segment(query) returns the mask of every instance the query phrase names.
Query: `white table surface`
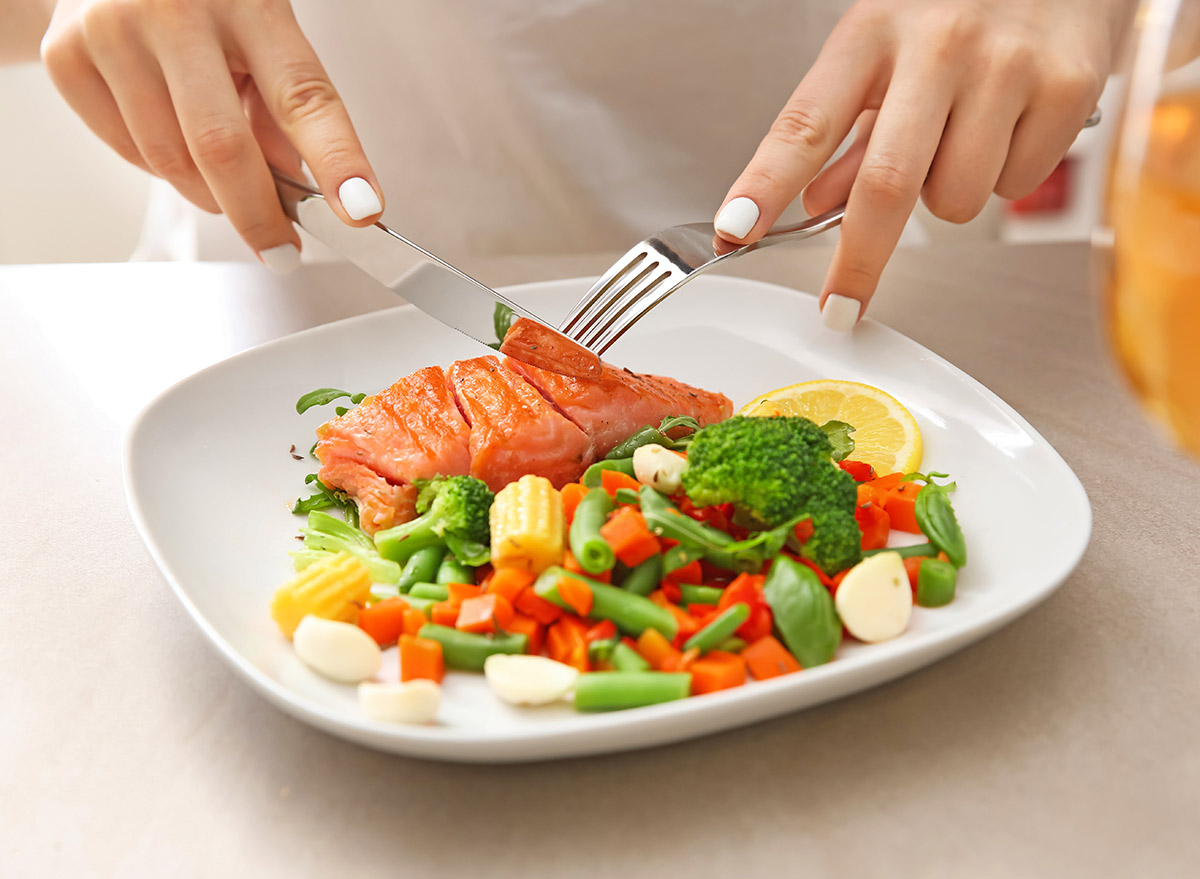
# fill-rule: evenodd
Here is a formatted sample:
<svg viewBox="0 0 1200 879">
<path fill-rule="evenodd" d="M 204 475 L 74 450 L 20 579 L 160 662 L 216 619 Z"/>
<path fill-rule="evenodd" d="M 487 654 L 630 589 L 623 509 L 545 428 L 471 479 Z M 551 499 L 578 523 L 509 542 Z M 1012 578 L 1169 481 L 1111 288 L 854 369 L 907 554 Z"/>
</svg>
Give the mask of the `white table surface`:
<svg viewBox="0 0 1200 879">
<path fill-rule="evenodd" d="M 1094 539 L 1080 567 L 1052 598 L 999 633 L 918 673 L 857 696 L 749 728 L 648 751 L 540 764 L 491 767 L 422 762 L 372 752 L 312 730 L 262 701 L 216 657 L 166 586 L 132 526 L 122 491 L 120 449 L 125 426 L 145 402 L 173 381 L 245 347 L 329 320 L 395 304 L 347 266 L 311 267 L 281 280 L 252 265 L 140 264 L 0 267 L 0 462 L 8 519 L 0 531 L 0 876 L 357 876 L 666 876 L 1177 877 L 1200 875 L 1200 467 L 1173 451 L 1145 422 L 1107 359 L 1087 281 L 1087 248 L 1056 245 L 904 251 L 891 265 L 873 315 L 943 355 L 997 392 L 1049 439 L 1079 475 L 1095 507 Z M 465 267 L 495 285 L 599 272 L 609 261 L 603 256 L 483 261 Z M 742 260 L 735 273 L 817 290 L 829 252 L 815 247 Z"/>
</svg>

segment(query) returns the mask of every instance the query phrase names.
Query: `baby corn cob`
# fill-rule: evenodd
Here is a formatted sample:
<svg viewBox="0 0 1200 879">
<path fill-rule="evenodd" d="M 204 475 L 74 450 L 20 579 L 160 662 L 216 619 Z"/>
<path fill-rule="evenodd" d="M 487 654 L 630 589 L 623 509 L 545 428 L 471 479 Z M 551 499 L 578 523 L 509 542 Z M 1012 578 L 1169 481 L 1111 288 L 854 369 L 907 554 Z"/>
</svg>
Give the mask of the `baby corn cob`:
<svg viewBox="0 0 1200 879">
<path fill-rule="evenodd" d="M 296 628 L 305 616 L 310 614 L 327 619 L 352 623 L 356 621 L 359 609 L 370 597 L 371 578 L 368 568 L 360 559 L 344 550 L 334 555 L 305 567 L 297 576 L 277 590 L 271 602 L 271 615 L 285 636 L 291 638 Z"/>
<path fill-rule="evenodd" d="M 518 568 L 538 573 L 551 566 L 562 563 L 564 544 L 564 521 L 561 495 L 547 478 L 526 474 L 519 480 L 504 487 L 496 496 L 490 512 L 491 560 L 496 568 Z"/>
</svg>

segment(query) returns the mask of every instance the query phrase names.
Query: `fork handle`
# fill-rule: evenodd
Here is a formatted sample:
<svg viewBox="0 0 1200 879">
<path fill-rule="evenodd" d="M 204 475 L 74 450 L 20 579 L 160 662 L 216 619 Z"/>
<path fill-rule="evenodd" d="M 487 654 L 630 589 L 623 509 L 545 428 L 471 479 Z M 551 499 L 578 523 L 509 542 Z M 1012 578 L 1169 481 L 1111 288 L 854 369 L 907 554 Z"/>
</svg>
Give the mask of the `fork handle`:
<svg viewBox="0 0 1200 879">
<path fill-rule="evenodd" d="M 757 243 L 758 248 L 789 241 L 800 240 L 811 237 L 826 231 L 840 224 L 845 213 L 846 205 L 842 204 L 822 214 L 799 223 L 774 228 L 762 237 Z"/>
</svg>

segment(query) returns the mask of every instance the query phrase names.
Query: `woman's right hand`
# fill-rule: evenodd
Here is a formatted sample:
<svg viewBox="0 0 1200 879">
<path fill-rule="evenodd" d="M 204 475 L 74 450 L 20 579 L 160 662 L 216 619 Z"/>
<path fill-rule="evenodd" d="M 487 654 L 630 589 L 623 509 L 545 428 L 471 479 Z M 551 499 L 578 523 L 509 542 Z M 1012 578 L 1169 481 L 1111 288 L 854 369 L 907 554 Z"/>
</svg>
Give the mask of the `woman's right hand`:
<svg viewBox="0 0 1200 879">
<path fill-rule="evenodd" d="M 225 213 L 246 242 L 272 270 L 287 271 L 299 263 L 300 237 L 280 206 L 268 165 L 300 177 L 303 159 L 337 216 L 353 226 L 369 225 L 383 212 L 381 192 L 343 103 L 297 23 L 287 0 L 60 0 L 42 42 L 42 58 L 55 85 L 86 124 L 125 159 L 166 180 L 193 203 L 206 210 Z"/>
</svg>

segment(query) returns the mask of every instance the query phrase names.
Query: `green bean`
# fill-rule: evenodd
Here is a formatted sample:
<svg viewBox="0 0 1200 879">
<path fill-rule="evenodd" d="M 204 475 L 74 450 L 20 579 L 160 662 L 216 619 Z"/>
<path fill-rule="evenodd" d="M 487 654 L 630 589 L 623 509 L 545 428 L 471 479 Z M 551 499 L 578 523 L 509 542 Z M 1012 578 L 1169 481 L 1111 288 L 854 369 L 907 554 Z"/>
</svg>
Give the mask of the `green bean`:
<svg viewBox="0 0 1200 879">
<path fill-rule="evenodd" d="M 445 584 L 452 583 L 475 584 L 474 570 L 461 562 L 452 555 L 448 554 L 443 560 L 437 570 L 435 582 Z"/>
<path fill-rule="evenodd" d="M 422 582 L 413 584 L 408 595 L 417 598 L 429 599 L 433 601 L 446 601 L 449 597 L 449 588 L 447 583 Z"/>
<path fill-rule="evenodd" d="M 938 607 L 949 603 L 955 598 L 957 570 L 952 563 L 934 558 L 922 560 L 918 570 L 917 604 L 924 607 Z"/>
<path fill-rule="evenodd" d="M 434 534 L 423 532 L 410 535 L 397 532 L 405 526 L 401 525 L 393 528 L 379 531 L 374 535 L 374 541 L 377 549 L 382 557 L 403 564 L 416 553 L 421 550 L 433 546 L 444 547 L 443 539 Z"/>
<path fill-rule="evenodd" d="M 690 694 L 691 674 L 648 671 L 635 672 L 602 671 L 581 674 L 575 682 L 575 708 L 581 711 L 596 711 L 619 710 L 644 706 L 685 698 Z"/>
<path fill-rule="evenodd" d="M 614 645 L 610 660 L 614 670 L 620 672 L 635 672 L 650 671 L 651 667 L 648 661 L 622 640 L 618 640 Z"/>
<path fill-rule="evenodd" d="M 698 649 L 704 654 L 715 648 L 718 643 L 733 635 L 736 630 L 749 618 L 750 608 L 748 604 L 740 602 L 730 606 L 684 642 L 684 650 Z"/>
<path fill-rule="evenodd" d="M 580 481 L 584 485 L 589 488 L 596 488 L 602 485 L 602 470 L 615 470 L 626 474 L 631 477 L 635 476 L 631 457 L 617 460 L 601 460 L 588 467 Z"/>
<path fill-rule="evenodd" d="M 615 493 L 615 501 L 620 504 L 640 505 L 640 496 L 638 492 L 632 489 L 623 487 L 617 489 Z"/>
<path fill-rule="evenodd" d="M 592 574 L 599 574 L 611 569 L 615 563 L 615 554 L 600 532 L 614 506 L 612 499 L 602 488 L 593 488 L 579 501 L 569 532 L 569 548 L 583 570 Z"/>
<path fill-rule="evenodd" d="M 715 649 L 727 653 L 739 653 L 748 646 L 746 641 L 736 636 L 727 638 L 718 644 Z"/>
<path fill-rule="evenodd" d="M 488 656 L 496 654 L 521 654 L 525 652 L 528 640 L 525 634 L 506 633 L 495 637 L 461 631 L 449 627 L 433 624 L 426 624 L 418 632 L 418 637 L 432 639 L 442 644 L 444 664 L 450 668 L 481 671 Z"/>
<path fill-rule="evenodd" d="M 605 457 L 609 460 L 616 460 L 630 458 L 639 447 L 650 444 L 661 444 L 665 438 L 663 433 L 653 426 L 647 425 L 616 445 Z"/>
<path fill-rule="evenodd" d="M 391 584 L 377 583 L 373 583 L 370 588 L 370 593 L 372 600 L 377 601 L 395 597 L 399 597 L 400 593 L 396 586 Z"/>
<path fill-rule="evenodd" d="M 595 663 L 604 663 L 610 661 L 615 646 L 619 639 L 613 638 L 597 640 L 588 645 L 588 656 L 589 660 Z"/>
<path fill-rule="evenodd" d="M 428 618 L 431 613 L 432 606 L 438 602 L 437 599 L 417 597 L 410 593 L 402 597 L 409 606 L 422 612 Z"/>
<path fill-rule="evenodd" d="M 773 561 L 764 585 L 764 595 L 772 611 L 775 625 L 788 649 L 805 669 L 829 662 L 841 641 L 842 628 L 832 597 L 813 571 L 806 566 L 781 555 Z"/>
<path fill-rule="evenodd" d="M 405 564 L 398 584 L 400 592 L 407 593 L 414 584 L 420 582 L 428 583 L 434 581 L 439 567 L 445 555 L 445 548 L 440 545 L 433 545 L 424 547 L 411 555 Z"/>
<path fill-rule="evenodd" d="M 722 588 L 710 586 L 687 584 L 681 584 L 680 588 L 682 595 L 682 603 L 686 605 L 697 604 L 714 605 L 718 604 L 724 592 Z"/>
<path fill-rule="evenodd" d="M 636 637 L 648 628 L 655 628 L 670 641 L 677 635 L 678 625 L 674 615 L 667 609 L 640 595 L 569 572 L 560 567 L 551 567 L 542 573 L 534 584 L 535 594 L 567 610 L 572 610 L 558 594 L 558 582 L 563 577 L 572 577 L 585 583 L 592 589 L 593 603 L 589 618 L 601 620 L 610 619 L 622 633 Z"/>
<path fill-rule="evenodd" d="M 663 568 L 663 555 L 656 554 L 633 568 L 619 586 L 632 594 L 646 596 L 659 587 L 662 578 Z"/>
<path fill-rule="evenodd" d="M 951 564 L 958 568 L 965 566 L 967 559 L 967 550 L 964 537 L 951 504 L 947 487 L 929 482 L 921 488 L 914 504 L 914 514 L 918 525 L 929 541 L 945 553 Z"/>
<path fill-rule="evenodd" d="M 928 556 L 932 557 L 937 555 L 938 549 L 934 544 L 926 542 L 927 543 L 916 544 L 899 547 L 885 547 L 877 549 L 867 550 L 863 552 L 864 558 L 879 554 L 885 552 L 895 552 L 904 558 L 923 556 Z"/>
</svg>

